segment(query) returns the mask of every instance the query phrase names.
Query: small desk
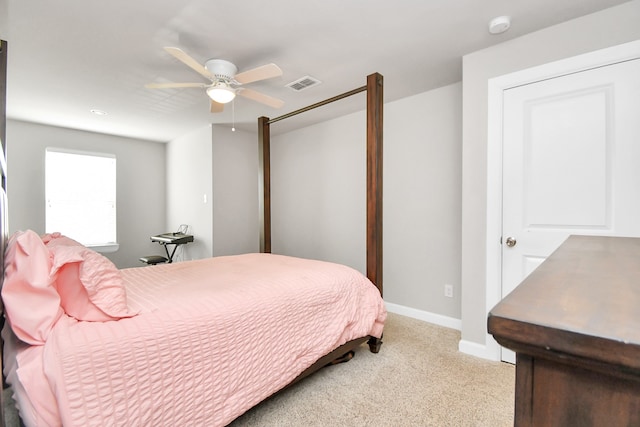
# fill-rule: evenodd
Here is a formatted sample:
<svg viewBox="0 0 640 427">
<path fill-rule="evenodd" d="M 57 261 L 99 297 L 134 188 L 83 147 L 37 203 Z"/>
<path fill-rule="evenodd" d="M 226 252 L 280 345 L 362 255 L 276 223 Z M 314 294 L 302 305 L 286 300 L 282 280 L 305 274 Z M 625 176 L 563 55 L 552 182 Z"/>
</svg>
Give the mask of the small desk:
<svg viewBox="0 0 640 427">
<path fill-rule="evenodd" d="M 172 263 L 174 254 L 179 246 L 194 241 L 193 235 L 189 235 L 177 232 L 170 232 L 156 235 L 150 237 L 151 241 L 156 242 L 163 246 L 168 257 L 154 256 L 149 256 L 140 258 L 140 261 L 153 265 L 161 263 Z M 173 245 L 173 248 L 171 252 L 169 250 L 168 245 Z"/>
<path fill-rule="evenodd" d="M 492 309 L 488 318 L 488 330 L 500 344 L 516 352 L 515 426 L 621 426 L 640 425 L 640 238 L 571 236 L 511 293 Z"/>
</svg>

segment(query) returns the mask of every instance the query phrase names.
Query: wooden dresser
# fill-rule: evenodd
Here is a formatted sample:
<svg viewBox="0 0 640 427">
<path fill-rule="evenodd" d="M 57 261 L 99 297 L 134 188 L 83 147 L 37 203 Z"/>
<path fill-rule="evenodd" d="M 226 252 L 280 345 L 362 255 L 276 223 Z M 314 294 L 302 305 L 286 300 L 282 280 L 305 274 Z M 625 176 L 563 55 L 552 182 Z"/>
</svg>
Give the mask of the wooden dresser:
<svg viewBox="0 0 640 427">
<path fill-rule="evenodd" d="M 492 309 L 488 318 L 488 330 L 500 344 L 516 352 L 515 426 L 640 426 L 640 238 L 571 236 L 544 262 L 510 294 Z"/>
</svg>

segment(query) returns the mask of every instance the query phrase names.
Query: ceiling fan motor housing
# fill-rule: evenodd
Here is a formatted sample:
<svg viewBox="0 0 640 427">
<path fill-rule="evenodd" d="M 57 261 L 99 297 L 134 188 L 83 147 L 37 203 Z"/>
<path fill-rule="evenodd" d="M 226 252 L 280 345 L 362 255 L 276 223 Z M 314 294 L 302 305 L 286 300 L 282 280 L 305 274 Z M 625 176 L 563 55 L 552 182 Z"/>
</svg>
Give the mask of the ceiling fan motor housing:
<svg viewBox="0 0 640 427">
<path fill-rule="evenodd" d="M 232 63 L 228 61 L 219 59 L 209 59 L 205 64 L 205 68 L 218 79 L 231 80 L 232 81 L 238 70 L 236 66 Z"/>
<path fill-rule="evenodd" d="M 231 62 L 220 59 L 210 59 L 203 65 L 190 56 L 179 48 L 167 46 L 164 50 L 196 72 L 210 81 L 210 84 L 196 83 L 153 83 L 144 86 L 151 88 L 205 88 L 207 94 L 212 100 L 210 109 L 212 113 L 223 111 L 222 105 L 233 100 L 236 95 L 240 95 L 251 100 L 276 108 L 282 107 L 283 101 L 250 89 L 239 88 L 241 85 L 281 76 L 283 71 L 275 64 L 267 64 L 243 72 L 238 75 L 238 68 Z"/>
</svg>

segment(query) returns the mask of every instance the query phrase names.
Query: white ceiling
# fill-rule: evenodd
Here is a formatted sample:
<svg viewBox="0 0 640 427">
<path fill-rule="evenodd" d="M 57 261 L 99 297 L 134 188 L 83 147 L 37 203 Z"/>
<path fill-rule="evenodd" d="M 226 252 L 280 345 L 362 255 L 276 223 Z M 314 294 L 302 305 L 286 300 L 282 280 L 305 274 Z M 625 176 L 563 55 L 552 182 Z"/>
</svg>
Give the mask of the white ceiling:
<svg viewBox="0 0 640 427">
<path fill-rule="evenodd" d="M 462 80 L 462 55 L 571 19 L 626 2 L 622 0 L 373 0 L 248 0 L 230 1 L 208 0 L 119 0 L 102 1 L 74 0 L 0 0 L 0 36 L 9 42 L 7 115 L 15 119 L 164 142 L 211 123 L 255 131 L 259 115 L 272 118 L 365 85 L 367 75 L 379 71 L 384 77 L 385 103 Z M 286 101 L 279 111 L 240 97 L 221 114 L 209 114 L 208 99 L 202 89 L 153 90 L 143 87 L 148 82 L 205 82 L 201 76 L 163 51 L 163 46 L 177 46 L 202 63 L 211 58 L 227 59 L 242 71 L 274 61 L 284 72 L 283 76 L 247 86 Z M 362 94 L 272 125 L 274 134 L 364 109 L 366 97 Z M 489 35 L 488 22 L 499 14 L 512 16 L 512 29 L 501 35 Z M 322 84 L 297 93 L 284 85 L 308 75 L 320 80 Z M 107 116 L 92 115 L 90 109 L 106 110 Z"/>
</svg>

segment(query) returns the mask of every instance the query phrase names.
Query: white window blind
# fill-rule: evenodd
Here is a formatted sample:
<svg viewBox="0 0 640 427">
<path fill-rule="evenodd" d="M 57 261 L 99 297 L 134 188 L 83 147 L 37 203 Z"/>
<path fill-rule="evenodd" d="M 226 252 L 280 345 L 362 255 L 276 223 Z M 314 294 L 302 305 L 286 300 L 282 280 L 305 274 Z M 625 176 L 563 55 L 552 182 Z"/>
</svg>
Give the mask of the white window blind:
<svg viewBox="0 0 640 427">
<path fill-rule="evenodd" d="M 53 148 L 46 148 L 46 182 L 45 186 L 46 196 L 46 233 L 59 232 L 87 246 L 107 246 L 116 244 L 116 157 L 110 154 L 71 151 Z"/>
</svg>

